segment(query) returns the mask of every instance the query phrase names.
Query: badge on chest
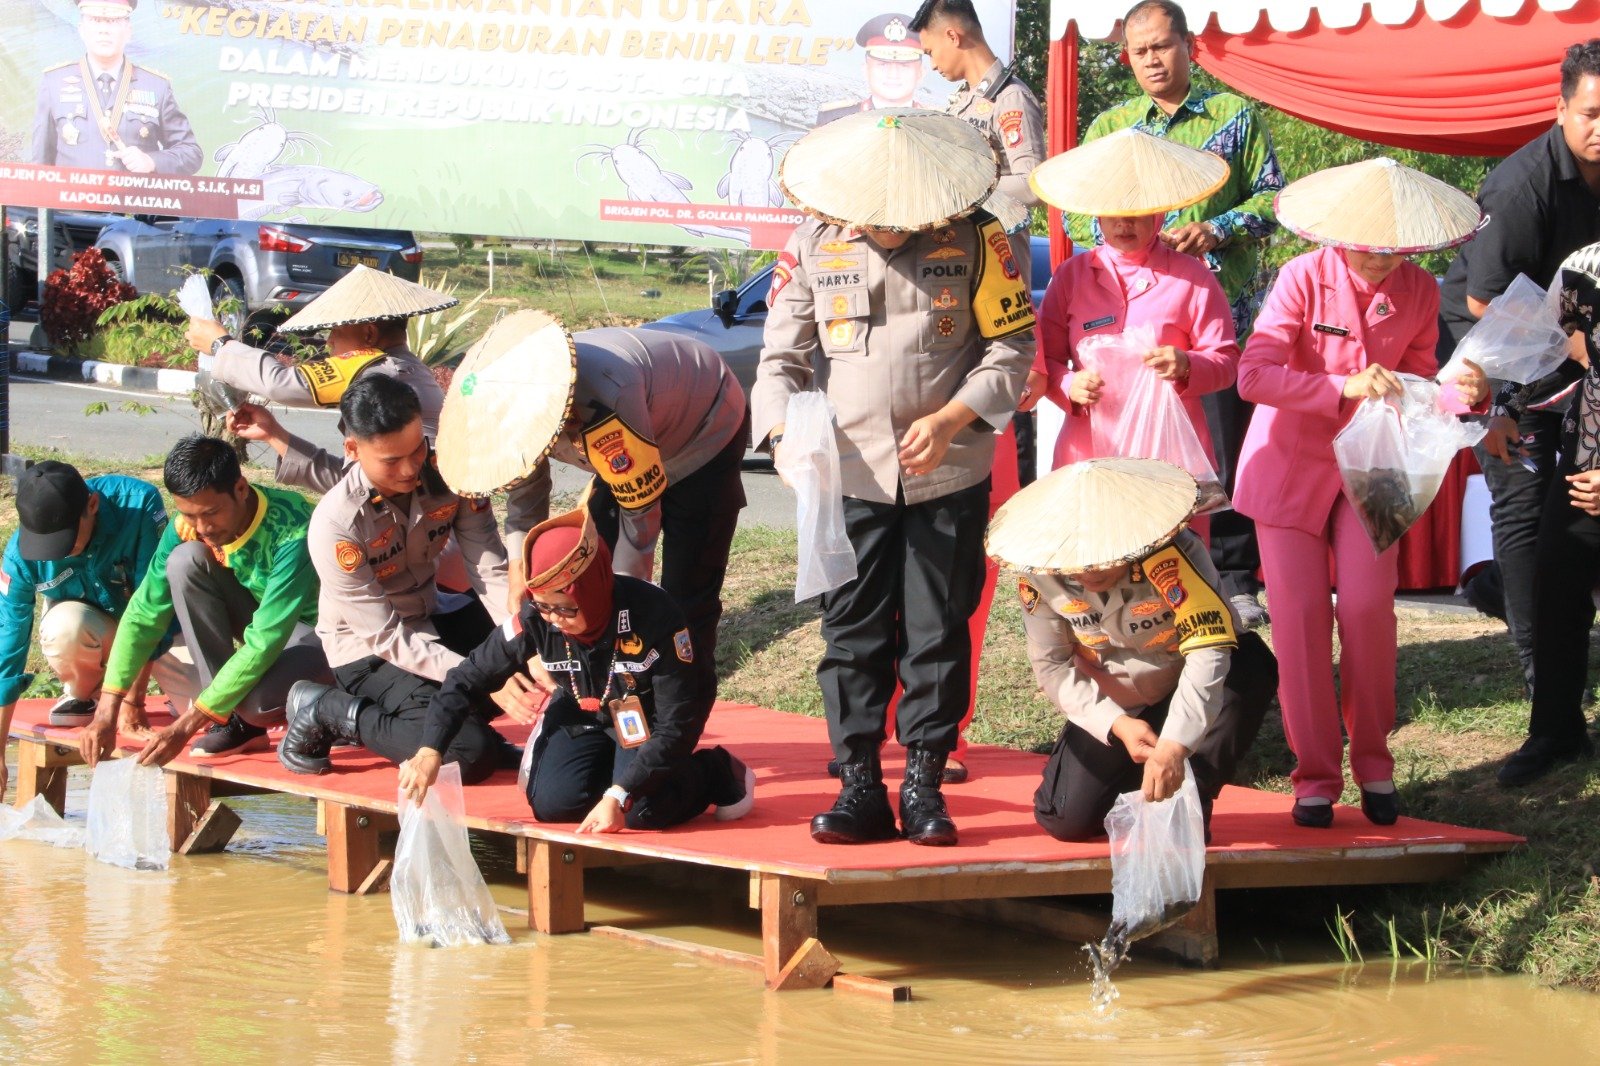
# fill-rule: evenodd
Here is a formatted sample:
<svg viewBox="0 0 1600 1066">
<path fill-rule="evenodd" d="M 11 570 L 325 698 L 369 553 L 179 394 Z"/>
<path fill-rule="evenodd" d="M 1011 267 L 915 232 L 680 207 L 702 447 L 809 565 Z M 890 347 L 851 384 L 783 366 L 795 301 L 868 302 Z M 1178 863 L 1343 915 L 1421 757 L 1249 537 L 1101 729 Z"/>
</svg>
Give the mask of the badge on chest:
<svg viewBox="0 0 1600 1066">
<path fill-rule="evenodd" d="M 640 746 L 649 739 L 650 733 L 647 721 L 638 696 L 630 694 L 621 698 L 610 700 L 607 705 L 612 719 L 618 744 L 624 748 L 632 748 Z"/>
</svg>

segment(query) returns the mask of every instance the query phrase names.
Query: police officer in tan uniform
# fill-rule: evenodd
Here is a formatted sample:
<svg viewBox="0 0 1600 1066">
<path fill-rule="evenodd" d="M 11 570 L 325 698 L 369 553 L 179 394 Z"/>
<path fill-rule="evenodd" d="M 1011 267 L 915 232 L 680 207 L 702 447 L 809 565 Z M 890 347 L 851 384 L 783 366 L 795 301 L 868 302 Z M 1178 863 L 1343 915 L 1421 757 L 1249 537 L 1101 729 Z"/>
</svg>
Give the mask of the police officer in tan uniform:
<svg viewBox="0 0 1600 1066">
<path fill-rule="evenodd" d="M 815 124 L 819 126 L 848 115 L 880 108 L 915 107 L 915 90 L 923 76 L 923 55 L 915 32 L 910 29 L 910 17 L 899 13 L 885 13 L 868 20 L 858 31 L 856 42 L 864 51 L 863 71 L 869 93 L 865 98 L 844 100 L 824 105 L 819 109 Z"/>
<path fill-rule="evenodd" d="M 1187 764 L 1193 769 L 1207 825 L 1213 801 L 1253 741 L 1277 687 L 1277 662 L 1258 635 L 1242 630 L 1201 538 L 1184 528 L 1199 495 L 1193 478 L 1179 468 L 1152 459 L 1095 459 L 1063 467 L 1019 492 L 993 520 L 986 543 L 993 557 L 1022 571 L 1018 584 L 1030 660 L 1045 695 L 1066 719 L 1034 800 L 1038 824 L 1059 840 L 1084 840 L 1104 835 L 1103 822 L 1119 794 L 1139 789 L 1152 803 L 1168 799 L 1183 784 Z"/>
<path fill-rule="evenodd" d="M 435 469 L 416 394 L 399 379 L 365 374 L 346 390 L 340 404 L 350 466 L 338 484 L 316 505 L 307 540 L 321 584 L 317 629 L 340 688 L 304 683 L 290 691 L 287 732 L 279 748 L 280 762 L 298 773 L 326 773 L 328 747 L 336 740 L 358 743 L 397 763 L 409 759 L 420 747 L 427 707 L 448 672 L 493 631 L 489 610 L 504 618 L 507 560 L 489 501 L 465 501 L 447 488 Z M 451 738 L 441 758 L 460 762 L 464 782 L 477 782 L 514 759 L 514 751 L 485 723 L 489 714 L 468 720 Z M 452 536 L 459 542 L 473 588 L 482 598 L 442 593 L 434 582 L 438 557 Z"/>
<path fill-rule="evenodd" d="M 994 153 L 979 132 L 946 114 L 902 109 L 851 116 L 811 132 L 791 149 L 782 165 L 785 193 L 815 218 L 797 227 L 774 271 L 764 345 L 752 399 L 754 437 L 780 449 L 788 398 L 803 389 L 821 388 L 835 405 L 846 531 L 856 552 L 859 577 L 822 597 L 825 654 L 818 671 L 843 788 L 833 809 L 812 819 L 814 839 L 850 844 L 896 836 L 878 756 L 897 676 L 903 688 L 895 727 L 909 754 L 899 809 L 906 837 L 919 844 L 952 844 L 957 837 L 940 792 L 941 774 L 966 706 L 970 667 L 968 620 L 978 601 L 985 569 L 981 546 L 997 430 L 1014 411 L 1033 351 L 1033 310 L 1011 238 L 997 221 L 979 209 L 999 177 Z"/>
<path fill-rule="evenodd" d="M 431 370 L 407 348 L 406 320 L 455 306 L 457 299 L 387 273 L 359 265 L 277 328 L 284 333 L 327 331 L 328 356 L 294 364 L 282 363 L 276 355 L 233 338 L 218 321 L 192 319 L 185 339 L 201 355 L 201 369 L 236 392 L 293 407 L 336 407 L 350 384 L 369 371 L 393 377 L 409 385 L 420 399 L 424 433 L 435 435 L 444 394 Z M 267 434 L 272 419 L 260 406 L 242 402 L 230 418 L 230 429 L 246 439 L 269 442 L 280 456 L 275 476 L 280 483 L 328 492 L 345 473 L 346 458 L 330 454 L 297 437 Z"/>
<path fill-rule="evenodd" d="M 1036 206 L 1041 202 L 1028 183 L 1028 175 L 1047 155 L 1043 114 L 1035 94 L 1010 67 L 999 60 L 987 43 L 971 0 L 925 0 L 910 23 L 935 70 L 944 78 L 962 83 L 950 99 L 946 111 L 975 125 L 990 141 L 1001 159 L 1000 191 L 1025 206 Z"/>
<path fill-rule="evenodd" d="M 120 171 L 138 174 L 195 174 L 204 160 L 188 118 L 176 101 L 168 76 L 130 61 L 125 53 L 132 36 L 132 15 L 138 0 L 79 0 L 79 33 L 85 47 L 85 55 L 47 69 L 41 78 L 29 161 L 46 165 Z"/>
</svg>

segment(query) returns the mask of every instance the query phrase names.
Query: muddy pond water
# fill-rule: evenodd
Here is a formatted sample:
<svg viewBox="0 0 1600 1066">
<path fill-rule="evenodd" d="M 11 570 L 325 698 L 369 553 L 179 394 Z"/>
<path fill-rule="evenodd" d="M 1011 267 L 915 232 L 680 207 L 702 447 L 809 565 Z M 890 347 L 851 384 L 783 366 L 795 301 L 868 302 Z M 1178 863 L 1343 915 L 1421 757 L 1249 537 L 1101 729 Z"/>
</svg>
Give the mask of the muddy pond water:
<svg viewBox="0 0 1600 1066">
<path fill-rule="evenodd" d="M 436 950 L 399 945 L 389 899 L 330 895 L 311 803 L 279 796 L 231 800 L 245 822 L 226 854 L 175 859 L 166 873 L 133 872 L 97 863 L 82 853 L 21 841 L 0 844 L 0 1063 L 505 1063 L 561 1060 L 586 1063 L 1040 1062 L 1345 1063 L 1593 1062 L 1600 1043 L 1600 1003 L 1589 995 L 1543 990 L 1522 978 L 1374 962 L 1346 967 L 1327 938 L 1271 939 L 1236 930 L 1223 946 L 1226 969 L 1201 973 L 1136 958 L 1116 973 L 1121 999 L 1103 1016 L 1089 1005 L 1087 961 L 1078 946 L 896 906 L 824 910 L 822 936 L 851 970 L 910 983 L 917 999 L 897 1006 L 829 992 L 768 993 L 755 974 L 594 936 L 547 937 L 528 932 L 509 851 L 476 847 L 515 942 L 507 947 Z M 758 924 L 735 884 L 716 880 L 667 887 L 638 875 L 591 874 L 589 919 L 758 952 Z M 68 816 L 81 822 L 87 796 L 82 769 L 73 771 Z"/>
</svg>

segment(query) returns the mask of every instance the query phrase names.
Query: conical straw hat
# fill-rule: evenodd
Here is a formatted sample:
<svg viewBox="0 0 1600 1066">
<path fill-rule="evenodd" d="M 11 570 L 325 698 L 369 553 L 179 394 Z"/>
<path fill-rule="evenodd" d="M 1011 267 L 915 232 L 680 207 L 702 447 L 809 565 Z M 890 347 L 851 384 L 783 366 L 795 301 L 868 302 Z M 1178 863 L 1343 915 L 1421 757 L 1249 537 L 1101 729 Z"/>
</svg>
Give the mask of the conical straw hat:
<svg viewBox="0 0 1600 1066">
<path fill-rule="evenodd" d="M 1304 239 L 1351 250 L 1408 254 L 1455 246 L 1473 237 L 1483 220 L 1481 209 L 1471 197 L 1440 180 L 1384 157 L 1319 171 L 1291 183 L 1276 196 L 1277 221 Z"/>
<path fill-rule="evenodd" d="M 988 555 L 998 562 L 1029 573 L 1062 574 L 1106 569 L 1138 560 L 1178 534 L 1197 507 L 1199 491 L 1195 479 L 1181 468 L 1154 459 L 1106 458 L 1078 462 L 1056 470 L 1016 493 L 992 518 L 984 541 Z"/>
<path fill-rule="evenodd" d="M 459 301 L 453 297 L 385 272 L 362 266 L 358 266 L 276 328 L 281 332 L 313 332 L 348 324 L 397 318 L 405 318 L 439 311 L 456 305 Z"/>
<path fill-rule="evenodd" d="M 998 183 L 999 162 L 987 139 L 963 119 L 927 109 L 883 109 L 853 114 L 812 130 L 792 146 L 782 160 L 779 181 L 784 192 L 802 210 L 827 222 L 842 226 L 908 232 L 930 229 L 966 215 L 985 200 Z"/>
<path fill-rule="evenodd" d="M 483 496 L 502 490 L 529 474 L 555 443 L 570 410 L 576 379 L 576 350 L 569 335 L 554 318 L 542 311 L 520 310 L 498 321 L 472 346 L 454 374 L 441 411 L 436 447 L 439 471 L 451 489 L 462 495 Z"/>
<path fill-rule="evenodd" d="M 1115 217 L 1142 216 L 1163 213 L 1201 201 L 1222 187 L 1229 175 L 1229 164 L 1218 156 L 1131 128 L 1083 144 L 1043 162 L 1029 176 L 1030 185 L 1042 199 L 1062 210 L 1087 215 Z"/>
<path fill-rule="evenodd" d="M 1030 220 L 1030 213 L 1028 208 L 1020 202 L 996 189 L 984 201 L 980 207 L 996 218 L 1007 233 L 1015 233 L 1025 227 Z"/>
</svg>

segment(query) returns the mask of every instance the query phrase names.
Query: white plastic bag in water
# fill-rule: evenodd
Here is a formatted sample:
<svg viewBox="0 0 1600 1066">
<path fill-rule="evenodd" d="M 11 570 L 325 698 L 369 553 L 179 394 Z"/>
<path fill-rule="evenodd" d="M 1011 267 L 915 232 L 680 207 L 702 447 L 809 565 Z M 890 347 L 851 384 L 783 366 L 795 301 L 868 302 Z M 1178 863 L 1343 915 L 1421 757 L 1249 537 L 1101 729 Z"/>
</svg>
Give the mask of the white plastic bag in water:
<svg viewBox="0 0 1600 1066">
<path fill-rule="evenodd" d="M 485 882 L 471 854 L 464 817 L 464 801 L 458 763 L 442 765 L 437 780 L 419 807 L 402 791 L 400 795 L 400 830 L 390 882 L 391 899 L 401 941 L 448 947 L 486 943 L 505 944 L 511 942 Z"/>
<path fill-rule="evenodd" d="M 167 831 L 167 797 L 164 771 L 159 767 L 139 765 L 132 757 L 101 761 L 93 772 L 90 788 L 85 848 L 98 860 L 130 869 L 163 870 L 169 868 L 170 852 Z"/>
<path fill-rule="evenodd" d="M 837 588 L 858 576 L 855 552 L 845 532 L 842 489 L 833 407 L 824 393 L 812 390 L 792 394 L 787 405 L 784 433 L 776 469 L 796 491 L 798 560 L 795 599 L 797 603 Z"/>
<path fill-rule="evenodd" d="M 21 840 L 44 842 L 60 847 L 80 848 L 84 846 L 84 830 L 67 822 L 49 804 L 43 795 L 35 795 L 32 800 L 21 808 L 0 805 L 0 841 Z"/>
<path fill-rule="evenodd" d="M 1200 900 L 1205 862 L 1203 809 L 1192 769 L 1186 762 L 1184 783 L 1172 798 L 1154 803 L 1145 800 L 1140 790 L 1120 795 L 1104 821 L 1110 839 L 1113 895 L 1112 922 L 1101 950 L 1113 959 L 1120 959 L 1129 943 L 1155 933 L 1182 918 Z"/>
<path fill-rule="evenodd" d="M 1440 383 L 1450 383 L 1463 371 L 1468 360 L 1478 365 L 1489 378 L 1527 384 L 1555 370 L 1567 357 L 1567 337 L 1559 322 L 1559 291 L 1552 295 L 1524 274 L 1518 274 L 1506 291 L 1491 301 L 1481 319 L 1470 328 L 1437 378 Z M 1450 411 L 1462 411 L 1453 388 L 1446 388 L 1442 398 Z"/>
</svg>

